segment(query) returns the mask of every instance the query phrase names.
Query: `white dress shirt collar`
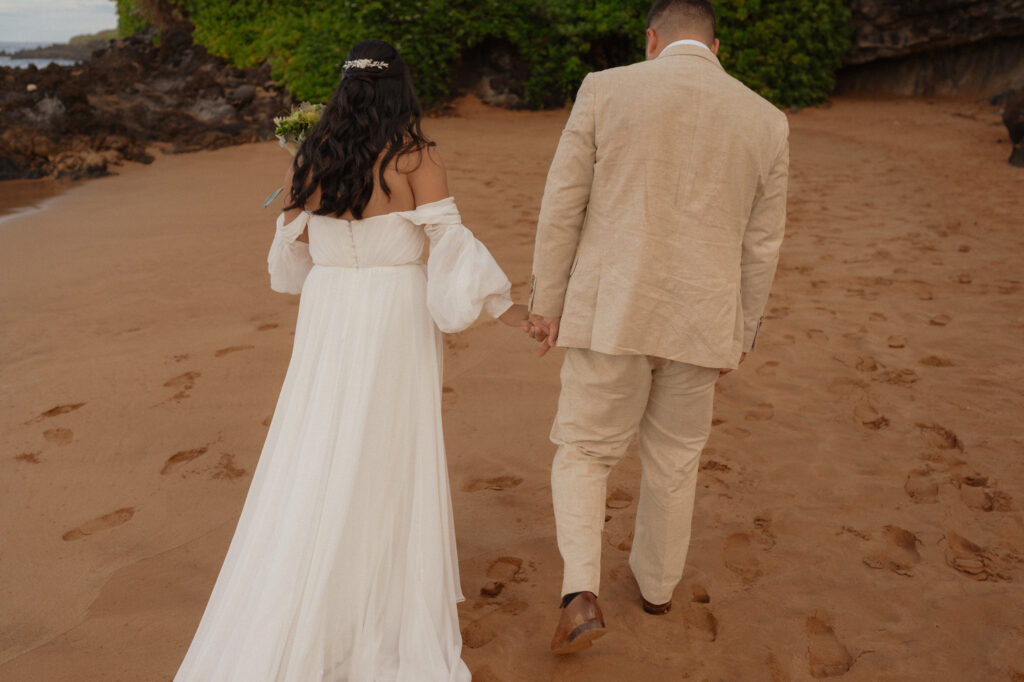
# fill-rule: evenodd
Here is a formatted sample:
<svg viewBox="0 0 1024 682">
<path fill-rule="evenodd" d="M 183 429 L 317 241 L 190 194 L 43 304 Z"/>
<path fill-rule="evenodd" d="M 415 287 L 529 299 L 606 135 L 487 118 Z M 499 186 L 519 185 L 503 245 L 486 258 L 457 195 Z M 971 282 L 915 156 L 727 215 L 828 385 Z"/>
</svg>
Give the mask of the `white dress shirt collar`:
<svg viewBox="0 0 1024 682">
<path fill-rule="evenodd" d="M 692 45 L 701 47 L 711 52 L 710 48 L 705 44 L 699 41 L 691 39 L 683 39 L 671 43 L 664 48 L 659 55 L 659 58 L 666 51 L 673 47 L 681 45 Z"/>
</svg>

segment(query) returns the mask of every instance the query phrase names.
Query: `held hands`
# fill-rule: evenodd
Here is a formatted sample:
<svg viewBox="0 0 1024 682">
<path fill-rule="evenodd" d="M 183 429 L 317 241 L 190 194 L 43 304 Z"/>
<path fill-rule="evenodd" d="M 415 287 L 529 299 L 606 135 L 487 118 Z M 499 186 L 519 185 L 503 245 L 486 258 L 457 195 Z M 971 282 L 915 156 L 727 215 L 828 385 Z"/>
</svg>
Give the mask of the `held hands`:
<svg viewBox="0 0 1024 682">
<path fill-rule="evenodd" d="M 529 317 L 530 328 L 527 333 L 541 344 L 541 348 L 537 351 L 537 357 L 542 357 L 557 344 L 560 322 L 560 317 L 544 317 L 534 314 L 530 314 Z"/>
<path fill-rule="evenodd" d="M 536 356 L 541 357 L 554 347 L 557 341 L 560 318 L 547 318 L 536 315 L 530 314 L 526 306 L 519 304 L 514 304 L 504 313 L 498 317 L 499 321 L 511 327 L 518 328 L 541 344 Z"/>
</svg>

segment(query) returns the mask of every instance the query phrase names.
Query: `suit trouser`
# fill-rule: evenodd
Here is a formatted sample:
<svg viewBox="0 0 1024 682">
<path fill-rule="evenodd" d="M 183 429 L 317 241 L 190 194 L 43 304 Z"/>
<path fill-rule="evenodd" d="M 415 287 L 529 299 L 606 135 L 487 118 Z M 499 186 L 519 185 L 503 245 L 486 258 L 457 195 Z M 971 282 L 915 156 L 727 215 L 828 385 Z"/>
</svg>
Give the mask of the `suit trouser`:
<svg viewBox="0 0 1024 682">
<path fill-rule="evenodd" d="M 589 350 L 569 348 L 561 372 L 562 389 L 551 439 L 559 447 L 552 468 L 552 489 L 559 550 L 564 560 L 563 594 L 582 591 L 599 592 L 602 537 L 604 527 L 607 479 L 612 467 L 621 460 L 638 430 L 642 478 L 629 564 L 645 599 L 656 604 L 669 602 L 683 572 L 690 539 L 699 457 L 710 433 L 714 393 L 719 370 L 641 355 L 612 356 Z"/>
</svg>

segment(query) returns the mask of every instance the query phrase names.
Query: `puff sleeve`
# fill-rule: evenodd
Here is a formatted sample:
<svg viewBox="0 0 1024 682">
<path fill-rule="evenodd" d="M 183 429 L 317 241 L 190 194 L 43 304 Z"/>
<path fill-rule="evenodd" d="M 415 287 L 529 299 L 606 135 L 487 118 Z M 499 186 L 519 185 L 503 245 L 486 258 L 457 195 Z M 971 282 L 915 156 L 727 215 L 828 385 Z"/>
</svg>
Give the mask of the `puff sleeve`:
<svg viewBox="0 0 1024 682">
<path fill-rule="evenodd" d="M 268 269 L 271 280 L 271 288 L 275 291 L 282 293 L 299 294 L 308 275 L 313 266 L 308 243 L 296 241 L 306 228 L 310 216 L 309 212 L 304 212 L 290 223 L 284 224 L 284 214 L 279 215 L 275 235 L 268 256 Z"/>
</svg>

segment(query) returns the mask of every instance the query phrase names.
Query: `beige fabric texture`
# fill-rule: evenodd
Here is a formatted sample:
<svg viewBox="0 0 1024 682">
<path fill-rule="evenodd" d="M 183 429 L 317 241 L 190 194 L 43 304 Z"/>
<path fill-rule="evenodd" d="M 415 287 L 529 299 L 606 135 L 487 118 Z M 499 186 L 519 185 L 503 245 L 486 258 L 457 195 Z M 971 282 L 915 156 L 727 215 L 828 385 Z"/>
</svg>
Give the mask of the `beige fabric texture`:
<svg viewBox="0 0 1024 682">
<path fill-rule="evenodd" d="M 689 544 L 700 454 L 710 433 L 717 370 L 642 355 L 609 355 L 582 349 L 568 349 L 562 369 L 562 390 L 551 440 L 559 446 L 552 469 L 552 489 L 558 544 L 565 565 L 562 594 L 587 590 L 599 595 L 601 550 L 608 476 L 612 467 L 622 459 L 637 431 L 643 474 L 629 564 L 645 599 L 658 605 L 668 602 L 683 573 Z"/>
<path fill-rule="evenodd" d="M 701 47 L 682 45 L 669 48 L 655 60 L 590 74 L 583 82 L 550 169 L 539 218 L 530 299 L 531 311 L 544 317 L 562 317 L 558 345 L 615 354 L 650 355 L 707 367 L 736 368 L 741 354 L 753 348 L 777 264 L 785 223 L 789 157 L 788 124 L 785 114 L 726 73 L 714 55 Z"/>
</svg>

